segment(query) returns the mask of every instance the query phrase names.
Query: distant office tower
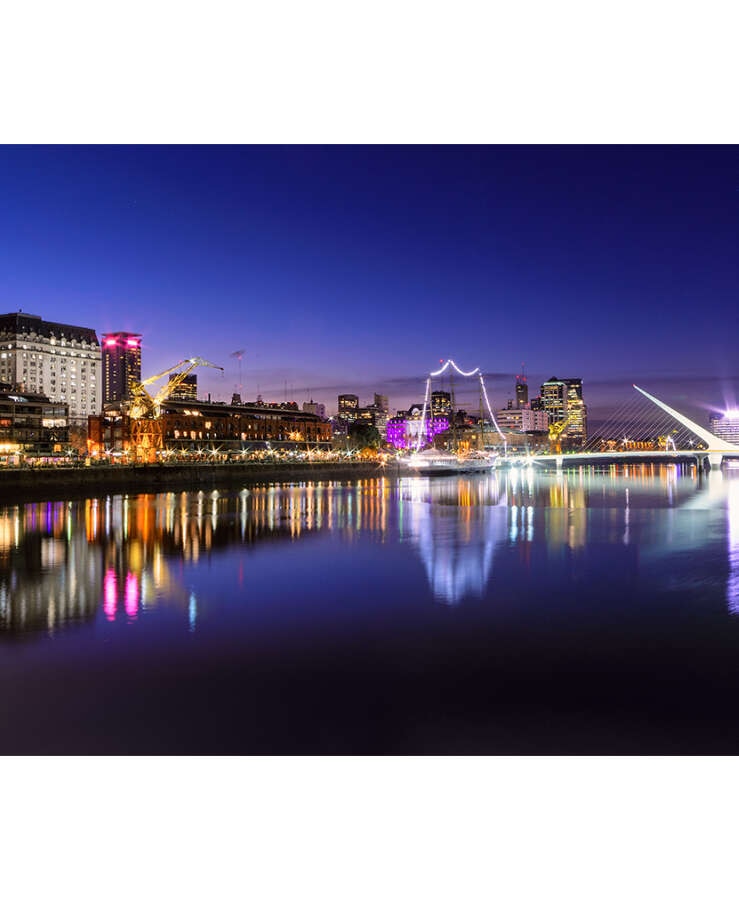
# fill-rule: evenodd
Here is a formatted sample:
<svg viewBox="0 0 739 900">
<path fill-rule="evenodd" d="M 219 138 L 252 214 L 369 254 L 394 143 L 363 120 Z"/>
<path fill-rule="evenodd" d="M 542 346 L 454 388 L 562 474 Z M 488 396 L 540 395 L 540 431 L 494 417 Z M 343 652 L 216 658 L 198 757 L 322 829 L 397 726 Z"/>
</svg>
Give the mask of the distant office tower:
<svg viewBox="0 0 739 900">
<path fill-rule="evenodd" d="M 101 350 L 95 330 L 89 328 L 44 321 L 38 316 L 19 312 L 0 315 L 0 381 L 16 387 L 22 392 L 45 395 L 52 401 L 69 404 L 69 425 L 86 425 L 88 416 L 99 414 L 101 403 Z"/>
<path fill-rule="evenodd" d="M 184 377 L 179 384 L 169 395 L 168 399 L 189 401 L 187 400 L 197 401 L 197 374 L 189 374 Z M 176 375 L 169 375 L 170 383 L 180 376 Z"/>
<path fill-rule="evenodd" d="M 103 386 L 103 404 L 118 402 L 129 399 L 131 384 L 141 380 L 141 334 L 119 332 L 102 335 Z"/>
<path fill-rule="evenodd" d="M 445 391 L 435 391 L 431 393 L 431 412 L 434 417 L 445 417 L 449 419 L 452 411 L 451 394 Z"/>
<path fill-rule="evenodd" d="M 516 378 L 515 392 L 516 408 L 521 409 L 528 406 L 528 384 L 527 384 L 525 375 L 518 375 Z"/>
<path fill-rule="evenodd" d="M 359 406 L 359 399 L 357 395 L 351 394 L 342 394 L 338 396 L 338 416 L 346 421 L 350 423 L 354 422 L 357 418 L 357 413 Z"/>
<path fill-rule="evenodd" d="M 582 391 L 582 378 L 560 379 L 553 377 L 541 385 L 541 397 L 542 405 L 548 415 L 550 426 L 567 421 L 562 433 L 563 445 L 574 448 L 583 446 L 587 439 L 587 408 L 583 400 Z"/>
<path fill-rule="evenodd" d="M 733 443 L 739 444 L 739 411 L 733 410 L 721 415 L 711 415 L 709 418 L 709 430 L 717 437 Z"/>
<path fill-rule="evenodd" d="M 387 395 L 383 395 L 375 392 L 374 397 L 374 407 L 383 410 L 387 413 L 389 412 L 389 404 Z"/>
<path fill-rule="evenodd" d="M 387 426 L 389 418 L 389 404 L 387 396 L 378 393 L 374 393 L 374 401 L 372 405 L 369 409 L 373 412 L 374 418 L 374 424 L 384 441 L 387 433 Z"/>
</svg>

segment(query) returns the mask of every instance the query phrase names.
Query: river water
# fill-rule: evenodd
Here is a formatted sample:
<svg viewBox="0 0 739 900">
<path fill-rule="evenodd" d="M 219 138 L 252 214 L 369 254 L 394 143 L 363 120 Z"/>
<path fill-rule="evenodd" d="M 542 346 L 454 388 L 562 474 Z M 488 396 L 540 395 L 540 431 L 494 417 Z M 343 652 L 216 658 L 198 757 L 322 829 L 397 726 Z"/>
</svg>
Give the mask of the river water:
<svg viewBox="0 0 739 900">
<path fill-rule="evenodd" d="M 7 753 L 373 753 L 739 753 L 739 720 L 734 711 L 739 688 L 739 471 L 700 475 L 688 467 L 647 465 L 609 471 L 515 472 L 433 479 L 411 478 L 253 486 L 243 490 L 141 494 L 0 506 L 0 751 Z"/>
</svg>

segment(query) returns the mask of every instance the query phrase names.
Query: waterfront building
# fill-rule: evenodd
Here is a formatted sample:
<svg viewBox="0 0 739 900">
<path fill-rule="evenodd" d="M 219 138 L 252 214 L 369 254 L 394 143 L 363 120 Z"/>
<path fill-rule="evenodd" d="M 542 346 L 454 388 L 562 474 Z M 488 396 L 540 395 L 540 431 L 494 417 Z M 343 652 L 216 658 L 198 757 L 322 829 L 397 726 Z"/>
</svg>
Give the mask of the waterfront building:
<svg viewBox="0 0 739 900">
<path fill-rule="evenodd" d="M 69 446 L 69 406 L 65 403 L 51 401 L 47 396 L 35 393 L 17 392 L 5 383 L 0 388 L 0 459 L 4 463 L 30 457 L 61 455 Z"/>
<path fill-rule="evenodd" d="M 560 379 L 553 377 L 541 385 L 541 399 L 543 407 L 547 413 L 550 426 L 566 422 L 561 437 L 563 449 L 575 449 L 585 445 L 587 438 L 587 408 L 583 400 L 581 378 Z"/>
<path fill-rule="evenodd" d="M 223 453 L 256 450 L 331 449 L 331 425 L 312 414 L 299 411 L 296 404 L 245 404 L 238 406 L 232 404 L 176 400 L 169 398 L 162 404 L 160 418 L 165 451 L 199 452 L 216 450 Z M 124 410 L 119 407 L 107 409 L 104 415 L 91 419 L 89 427 L 89 451 L 97 455 L 111 451 L 126 451 L 131 449 L 130 422 Z"/>
<path fill-rule="evenodd" d="M 388 398 L 384 395 L 375 393 L 373 403 L 363 407 L 359 405 L 359 396 L 352 394 L 343 394 L 338 396 L 338 418 L 348 425 L 359 423 L 376 426 L 384 440 L 385 439 L 388 417 Z"/>
<path fill-rule="evenodd" d="M 739 445 L 739 410 L 732 410 L 720 415 L 711 415 L 709 418 L 709 429 L 712 434 L 719 438 Z"/>
<path fill-rule="evenodd" d="M 533 410 L 529 408 L 510 408 L 497 410 L 495 414 L 496 420 L 502 431 L 512 431 L 524 433 L 533 432 L 548 432 L 549 419 L 545 410 Z"/>
<path fill-rule="evenodd" d="M 44 396 L 52 403 L 66 405 L 69 411 L 69 425 L 84 426 L 89 416 L 100 412 L 102 399 L 101 364 L 101 348 L 95 331 L 89 328 L 46 321 L 38 316 L 20 312 L 0 315 L 0 381 L 10 384 L 17 392 Z"/>
<path fill-rule="evenodd" d="M 190 374 L 182 378 L 177 386 L 168 397 L 173 400 L 179 400 L 192 401 L 197 400 L 197 374 Z M 240 404 L 240 395 L 234 394 L 232 398 L 232 404 L 236 405 Z M 175 374 L 169 376 L 169 382 L 179 379 L 179 375 Z M 238 400 L 234 399 L 238 397 Z"/>
<path fill-rule="evenodd" d="M 141 381 L 141 335 L 127 332 L 103 333 L 102 341 L 103 387 L 102 393 L 104 405 L 130 399 L 132 383 Z"/>
<path fill-rule="evenodd" d="M 428 444 L 433 444 L 437 435 L 449 428 L 449 420 L 443 417 L 435 418 L 428 414 L 422 428 L 423 418 L 423 408 L 421 404 L 411 406 L 407 411 L 398 410 L 397 415 L 388 420 L 386 428 L 386 442 L 396 449 L 413 449 L 417 446 L 420 434 L 422 447 Z"/>
</svg>

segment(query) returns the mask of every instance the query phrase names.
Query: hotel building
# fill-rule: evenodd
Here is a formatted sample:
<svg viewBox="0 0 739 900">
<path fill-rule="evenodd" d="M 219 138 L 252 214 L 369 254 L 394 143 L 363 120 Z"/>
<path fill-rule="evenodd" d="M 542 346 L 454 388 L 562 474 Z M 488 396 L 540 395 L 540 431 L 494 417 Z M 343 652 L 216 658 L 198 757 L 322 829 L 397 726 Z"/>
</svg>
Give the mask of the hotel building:
<svg viewBox="0 0 739 900">
<path fill-rule="evenodd" d="M 69 425 L 86 427 L 88 416 L 99 413 L 102 399 L 101 349 L 94 329 L 46 321 L 38 316 L 19 312 L 0 315 L 0 382 L 8 383 L 19 392 L 45 396 L 53 403 L 67 404 L 69 411 Z"/>
</svg>

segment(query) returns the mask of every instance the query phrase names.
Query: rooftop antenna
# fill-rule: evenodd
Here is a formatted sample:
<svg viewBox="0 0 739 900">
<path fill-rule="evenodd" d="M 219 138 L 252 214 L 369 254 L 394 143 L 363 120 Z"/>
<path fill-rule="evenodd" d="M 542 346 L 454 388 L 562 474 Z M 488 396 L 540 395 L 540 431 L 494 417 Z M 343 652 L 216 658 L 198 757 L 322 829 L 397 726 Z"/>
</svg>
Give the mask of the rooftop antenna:
<svg viewBox="0 0 739 900">
<path fill-rule="evenodd" d="M 240 394 L 243 388 L 242 377 L 242 360 L 245 353 L 244 349 L 234 351 L 229 356 L 238 360 L 239 383 L 235 386 Z"/>
</svg>

